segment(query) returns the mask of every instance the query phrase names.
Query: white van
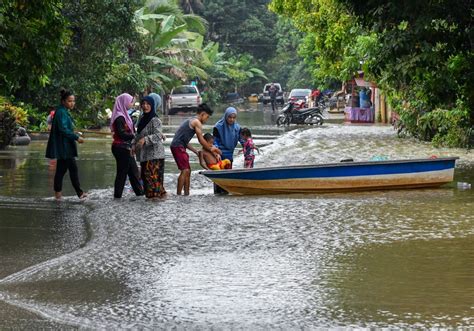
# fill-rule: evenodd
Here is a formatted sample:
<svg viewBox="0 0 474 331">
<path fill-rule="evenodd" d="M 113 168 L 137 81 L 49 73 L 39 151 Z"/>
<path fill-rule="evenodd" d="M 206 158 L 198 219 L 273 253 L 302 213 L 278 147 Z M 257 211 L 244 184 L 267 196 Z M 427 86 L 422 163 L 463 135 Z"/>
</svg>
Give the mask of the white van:
<svg viewBox="0 0 474 331">
<path fill-rule="evenodd" d="M 272 83 L 266 83 L 263 89 L 262 100 L 264 105 L 271 102 L 271 98 L 269 94 L 269 90 Z M 276 98 L 276 103 L 283 105 L 284 103 L 283 91 L 281 86 L 280 83 L 273 83 L 274 85 L 277 89 L 278 90 Z"/>
<path fill-rule="evenodd" d="M 195 110 L 201 102 L 201 97 L 199 91 L 197 87 L 192 85 L 183 85 L 173 88 L 169 96 L 168 103 L 169 114 L 175 113 L 178 111 L 184 111 Z"/>
</svg>

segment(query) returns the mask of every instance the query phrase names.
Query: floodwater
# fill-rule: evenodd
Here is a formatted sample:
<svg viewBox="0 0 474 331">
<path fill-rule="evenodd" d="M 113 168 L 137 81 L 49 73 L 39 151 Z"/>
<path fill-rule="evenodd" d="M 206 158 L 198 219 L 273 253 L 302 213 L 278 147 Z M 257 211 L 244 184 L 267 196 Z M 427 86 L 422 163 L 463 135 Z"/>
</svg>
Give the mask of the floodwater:
<svg viewBox="0 0 474 331">
<path fill-rule="evenodd" d="M 426 189 L 336 194 L 243 197 L 213 195 L 211 182 L 199 175 L 195 157 L 190 197 L 175 196 L 177 170 L 167 149 L 165 184 L 170 196 L 165 201 L 149 201 L 134 197 L 129 189 L 122 200 L 112 199 L 115 164 L 110 151 L 110 136 L 86 135 L 87 142 L 80 146 L 79 168 L 82 185 L 91 197 L 82 203 L 75 197 L 68 178 L 65 178 L 65 200 L 58 203 L 51 198 L 54 165 L 44 158 L 45 141 L 35 141 L 27 147 L 12 147 L 0 154 L 0 328 L 101 328 L 257 329 L 374 328 L 445 328 L 474 327 L 474 189 L 458 188 L 457 182 L 474 183 L 474 153 L 459 149 L 437 149 L 425 143 L 398 139 L 390 127 L 332 124 L 321 127 L 294 127 L 287 130 L 276 128 L 269 110 L 240 111 L 238 121 L 251 128 L 264 153 L 256 157 L 256 166 L 264 166 L 334 162 L 350 157 L 357 161 L 378 157 L 397 159 L 437 156 L 459 156 L 454 182 L 439 189 Z M 169 139 L 183 117 L 176 116 L 165 121 Z M 237 156 L 235 166 L 242 167 L 242 160 Z"/>
</svg>

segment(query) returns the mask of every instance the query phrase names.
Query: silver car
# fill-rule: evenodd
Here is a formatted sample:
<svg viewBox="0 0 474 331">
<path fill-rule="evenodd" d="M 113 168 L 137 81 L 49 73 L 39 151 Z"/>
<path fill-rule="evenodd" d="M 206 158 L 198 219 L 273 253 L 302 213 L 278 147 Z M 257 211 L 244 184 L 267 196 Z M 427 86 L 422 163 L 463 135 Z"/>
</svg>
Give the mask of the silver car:
<svg viewBox="0 0 474 331">
<path fill-rule="evenodd" d="M 171 93 L 168 100 L 169 113 L 171 114 L 180 111 L 188 111 L 195 110 L 201 102 L 201 97 L 199 91 L 197 87 L 192 85 L 182 85 L 172 89 Z"/>
</svg>

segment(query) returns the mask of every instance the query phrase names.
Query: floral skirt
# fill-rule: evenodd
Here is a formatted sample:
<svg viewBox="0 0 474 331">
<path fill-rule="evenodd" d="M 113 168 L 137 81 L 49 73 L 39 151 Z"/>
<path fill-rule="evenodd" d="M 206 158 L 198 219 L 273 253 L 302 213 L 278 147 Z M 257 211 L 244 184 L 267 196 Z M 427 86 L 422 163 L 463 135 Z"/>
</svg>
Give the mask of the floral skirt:
<svg viewBox="0 0 474 331">
<path fill-rule="evenodd" d="M 143 162 L 141 162 L 141 177 L 143 181 L 145 196 L 149 198 L 163 197 L 166 192 L 163 185 L 164 183 L 164 159 L 156 159 Z"/>
</svg>

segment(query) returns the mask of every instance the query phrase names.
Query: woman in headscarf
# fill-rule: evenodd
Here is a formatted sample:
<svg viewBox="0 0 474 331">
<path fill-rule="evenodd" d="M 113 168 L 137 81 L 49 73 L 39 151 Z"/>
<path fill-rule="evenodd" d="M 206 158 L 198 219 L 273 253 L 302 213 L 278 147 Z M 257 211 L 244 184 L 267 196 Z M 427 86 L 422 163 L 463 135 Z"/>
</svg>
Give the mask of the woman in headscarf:
<svg viewBox="0 0 474 331">
<path fill-rule="evenodd" d="M 238 142 L 242 144 L 245 143 L 240 134 L 241 129 L 240 125 L 236 121 L 237 115 L 237 111 L 234 107 L 230 107 L 226 109 L 224 116 L 215 124 L 213 131 L 214 141 L 214 145 L 218 147 L 222 152 L 222 159 L 228 159 L 233 163 L 233 154 Z"/>
<path fill-rule="evenodd" d="M 117 170 L 114 187 L 114 198 L 121 198 L 125 184 L 127 175 L 128 175 L 132 188 L 137 196 L 143 195 L 143 188 L 139 181 L 138 172 L 138 168 L 135 160 L 132 156 L 132 141 L 135 136 L 135 129 L 132 120 L 127 111 L 127 110 L 133 106 L 133 97 L 129 94 L 125 93 L 120 95 L 116 98 L 113 110 L 110 127 L 113 134 L 112 152 L 116 160 L 116 164 Z"/>
<path fill-rule="evenodd" d="M 138 123 L 137 132 L 135 139 L 135 148 L 137 161 L 139 161 L 141 166 L 141 177 L 143 181 L 146 198 L 162 198 L 166 193 L 164 186 L 164 167 L 165 155 L 163 141 L 166 139 L 162 132 L 162 124 L 160 120 L 157 116 L 156 110 L 161 104 L 161 99 L 158 94 L 152 94 L 141 99 L 141 106 L 143 114 Z"/>
<path fill-rule="evenodd" d="M 224 116 L 215 124 L 213 131 L 214 141 L 214 145 L 219 148 L 222 152 L 222 160 L 227 159 L 231 161 L 230 168 L 232 168 L 233 157 L 234 151 L 239 141 L 242 145 L 246 142 L 242 138 L 240 134 L 241 129 L 240 125 L 236 122 L 237 114 L 237 110 L 233 107 L 228 107 L 225 112 Z M 216 184 L 214 184 L 214 193 L 219 194 L 226 194 L 227 192 Z"/>
<path fill-rule="evenodd" d="M 161 105 L 161 99 L 160 95 L 159 95 L 155 93 L 150 93 L 148 96 L 152 97 L 154 102 L 154 111 L 156 115 L 157 116 L 158 116 L 159 108 Z"/>
</svg>

